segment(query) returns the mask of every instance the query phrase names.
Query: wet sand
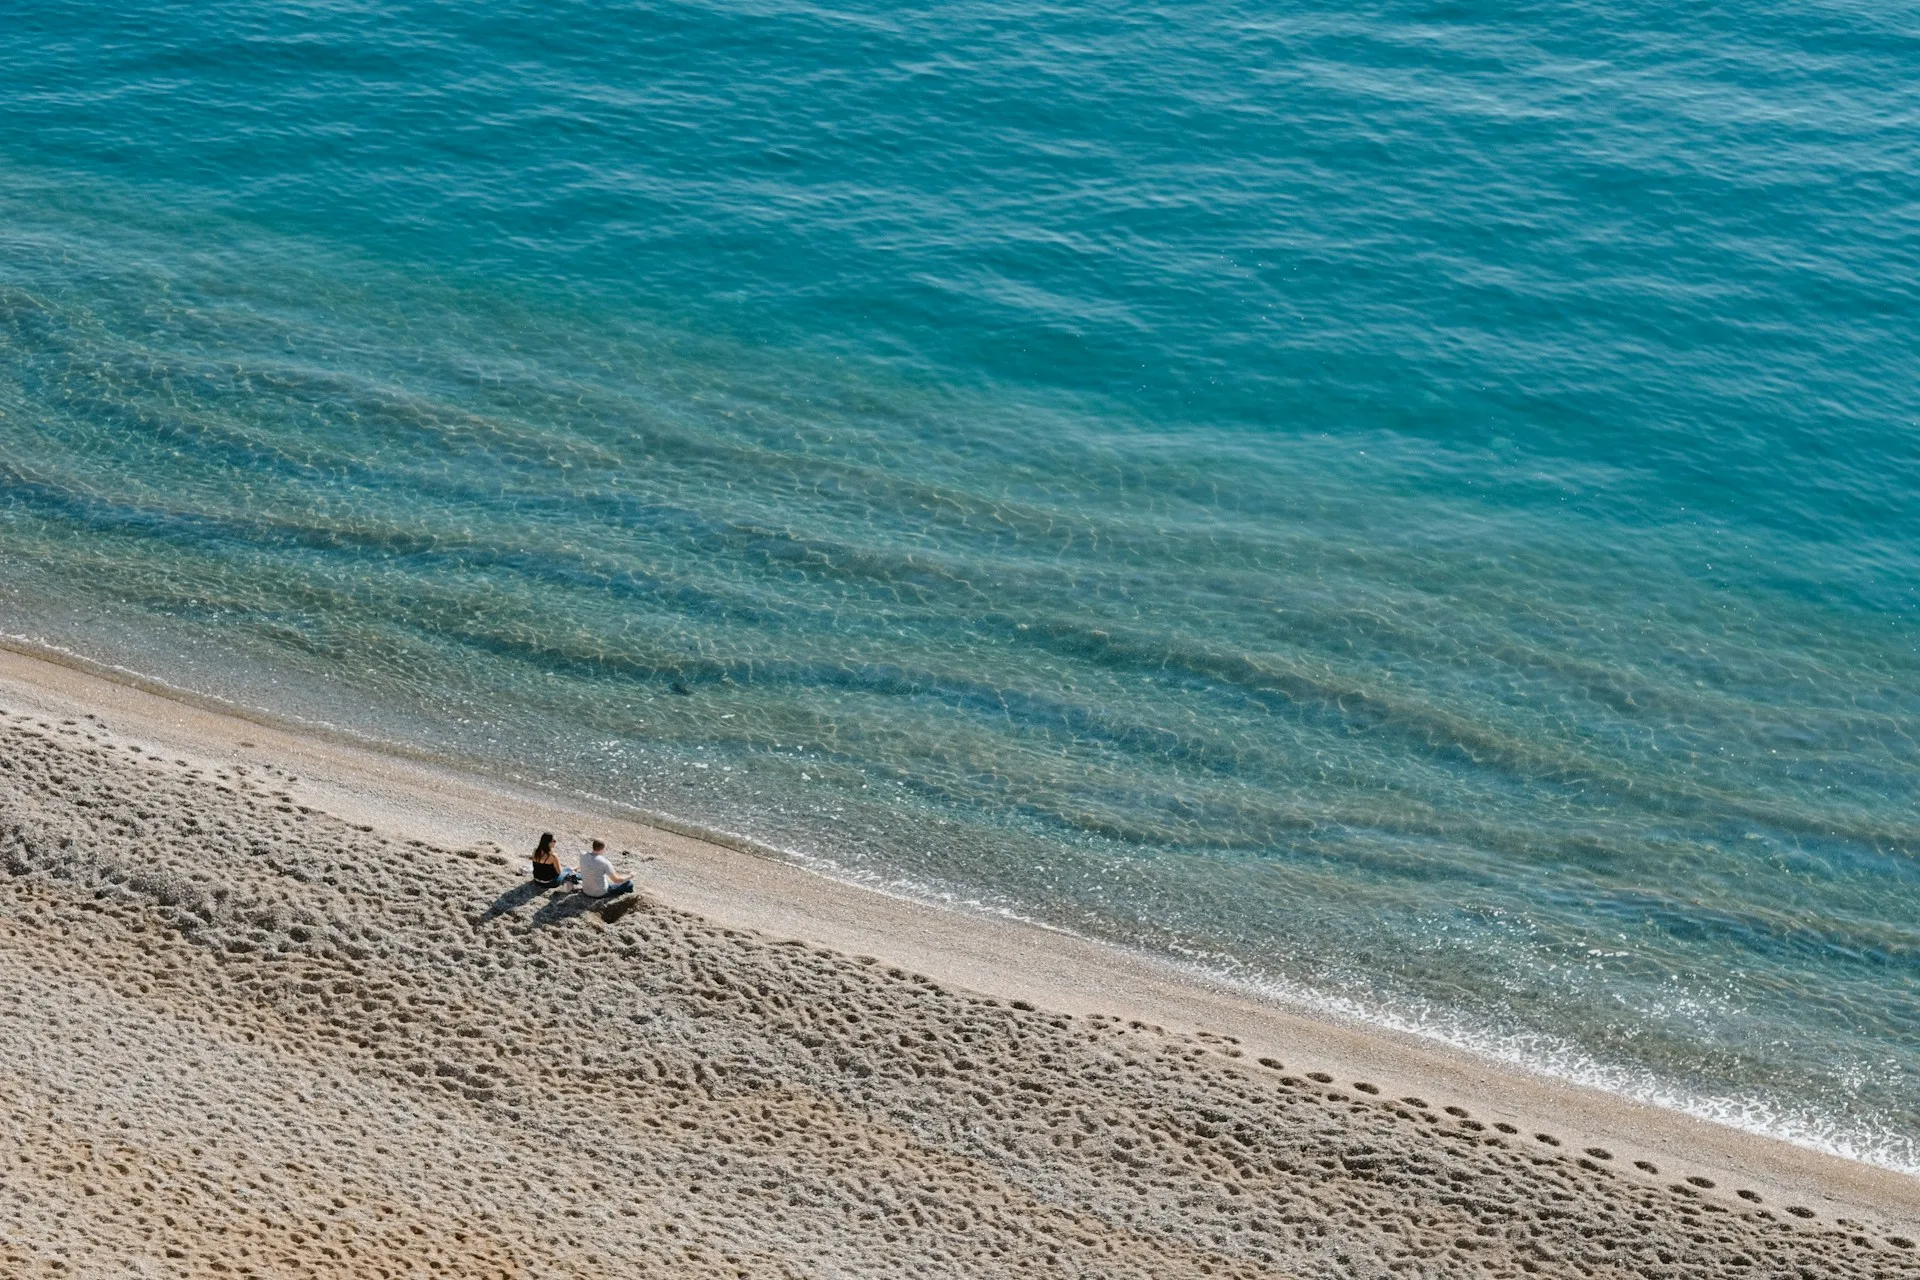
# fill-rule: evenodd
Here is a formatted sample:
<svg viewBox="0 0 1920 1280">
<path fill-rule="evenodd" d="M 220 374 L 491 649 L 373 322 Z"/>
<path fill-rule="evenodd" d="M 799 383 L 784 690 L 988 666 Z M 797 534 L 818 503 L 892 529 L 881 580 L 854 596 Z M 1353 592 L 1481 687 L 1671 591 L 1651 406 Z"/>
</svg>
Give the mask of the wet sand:
<svg viewBox="0 0 1920 1280">
<path fill-rule="evenodd" d="M 0 1267 L 5 1275 L 1001 1276 L 1920 1276 L 1920 1181 L 1494 1066 L 1414 1040 L 1278 1008 L 1119 948 L 883 896 L 608 809 L 269 724 L 11 652 L 0 656 Z M 616 908 L 527 884 L 523 853 L 539 830 L 607 837 L 644 890 Z"/>
</svg>

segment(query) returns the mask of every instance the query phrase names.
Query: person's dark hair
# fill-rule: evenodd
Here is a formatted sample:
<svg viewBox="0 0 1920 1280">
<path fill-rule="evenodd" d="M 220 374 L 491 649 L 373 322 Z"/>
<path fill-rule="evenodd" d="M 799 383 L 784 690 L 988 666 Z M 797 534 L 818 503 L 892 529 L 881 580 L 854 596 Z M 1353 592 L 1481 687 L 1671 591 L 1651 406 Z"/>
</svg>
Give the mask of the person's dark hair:
<svg viewBox="0 0 1920 1280">
<path fill-rule="evenodd" d="M 603 850 L 605 845 L 603 840 L 596 839 L 592 841 L 592 849 L 596 852 Z"/>
<path fill-rule="evenodd" d="M 539 860 L 547 858 L 552 854 L 554 835 L 550 832 L 543 832 L 534 852 L 534 859 Z"/>
</svg>

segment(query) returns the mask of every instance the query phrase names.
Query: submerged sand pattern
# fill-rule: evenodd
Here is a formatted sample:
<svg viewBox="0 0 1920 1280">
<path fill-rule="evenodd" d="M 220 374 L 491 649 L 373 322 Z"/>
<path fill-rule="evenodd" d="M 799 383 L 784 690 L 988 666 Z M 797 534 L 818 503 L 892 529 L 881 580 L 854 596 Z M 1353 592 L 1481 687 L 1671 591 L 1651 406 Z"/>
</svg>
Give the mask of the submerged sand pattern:
<svg viewBox="0 0 1920 1280">
<path fill-rule="evenodd" d="M 1243 1057 L 1230 1040 L 1175 1036 L 1138 1022 L 1068 1017 L 951 989 L 880 962 L 732 929 L 643 900 L 615 910 L 526 884 L 518 856 L 401 843 L 300 804 L 261 771 L 200 769 L 132 750 L 97 723 L 14 715 L 0 721 L 0 1255 L 7 1275 L 837 1276 L 841 1275 L 1891 1277 L 1920 1274 L 1909 1238 L 1685 1183 L 1370 1089 Z"/>
</svg>

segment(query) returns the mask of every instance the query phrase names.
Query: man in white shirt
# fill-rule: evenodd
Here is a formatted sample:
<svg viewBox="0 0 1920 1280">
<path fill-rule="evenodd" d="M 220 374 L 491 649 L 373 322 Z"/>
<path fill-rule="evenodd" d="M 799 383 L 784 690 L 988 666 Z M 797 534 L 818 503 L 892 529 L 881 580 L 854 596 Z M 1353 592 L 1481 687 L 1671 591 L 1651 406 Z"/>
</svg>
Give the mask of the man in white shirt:
<svg viewBox="0 0 1920 1280">
<path fill-rule="evenodd" d="M 581 880 L 581 892 L 592 898 L 612 898 L 631 891 L 634 887 L 632 877 L 616 878 L 614 868 L 604 854 L 605 846 L 604 841 L 596 839 L 591 842 L 591 851 L 581 856 L 578 869 Z"/>
</svg>

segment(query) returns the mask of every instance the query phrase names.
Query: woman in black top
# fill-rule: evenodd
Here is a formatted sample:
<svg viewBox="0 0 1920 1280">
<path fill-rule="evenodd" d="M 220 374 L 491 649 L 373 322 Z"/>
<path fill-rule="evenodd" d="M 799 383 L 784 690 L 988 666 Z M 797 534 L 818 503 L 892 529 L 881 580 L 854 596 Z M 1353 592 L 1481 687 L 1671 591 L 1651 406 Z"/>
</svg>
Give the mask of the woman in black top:
<svg viewBox="0 0 1920 1280">
<path fill-rule="evenodd" d="M 569 869 L 563 869 L 554 850 L 554 836 L 550 831 L 542 834 L 532 857 L 532 877 L 535 882 L 543 884 L 562 884 L 579 881 L 578 873 Z"/>
</svg>

